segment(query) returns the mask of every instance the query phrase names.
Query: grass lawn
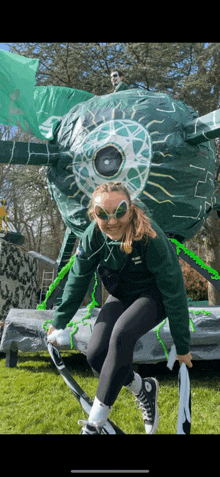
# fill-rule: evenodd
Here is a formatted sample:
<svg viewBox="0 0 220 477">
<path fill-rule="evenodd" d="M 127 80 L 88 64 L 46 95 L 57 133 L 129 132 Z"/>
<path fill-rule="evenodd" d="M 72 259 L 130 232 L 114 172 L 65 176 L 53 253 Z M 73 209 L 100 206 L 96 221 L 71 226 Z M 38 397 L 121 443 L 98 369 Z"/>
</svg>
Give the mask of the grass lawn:
<svg viewBox="0 0 220 477">
<path fill-rule="evenodd" d="M 25 354 L 20 352 L 17 368 L 6 368 L 4 355 L 0 360 L 0 374 L 1 378 L 0 395 L 0 434 L 79 434 L 80 428 L 77 423 L 78 419 L 85 419 L 87 416 L 53 365 L 47 352 Z M 190 370 L 192 401 L 192 417 L 191 434 L 220 434 L 220 361 L 194 361 L 194 367 Z M 158 401 L 160 419 L 157 434 L 176 434 L 178 407 L 178 364 L 176 363 L 172 372 L 168 370 L 165 362 L 155 365 L 140 365 L 138 370 L 142 377 L 149 376 L 156 376 L 160 385 Z M 136 409 L 133 396 L 123 387 L 114 405 L 110 418 L 128 434 L 144 434 L 144 428 L 140 410 Z M 95 397 L 98 381 L 87 364 L 85 356 L 77 352 L 61 352 L 65 363 L 75 379 L 91 398 Z"/>
</svg>

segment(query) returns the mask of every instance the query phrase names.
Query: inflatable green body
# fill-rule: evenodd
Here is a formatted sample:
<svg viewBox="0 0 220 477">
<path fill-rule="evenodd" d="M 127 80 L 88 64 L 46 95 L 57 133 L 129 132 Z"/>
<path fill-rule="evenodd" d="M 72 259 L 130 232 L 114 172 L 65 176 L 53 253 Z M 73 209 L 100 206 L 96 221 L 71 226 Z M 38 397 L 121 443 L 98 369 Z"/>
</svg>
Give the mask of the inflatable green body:
<svg viewBox="0 0 220 477">
<path fill-rule="evenodd" d="M 138 201 L 168 235 L 176 237 L 183 242 L 198 232 L 207 217 L 214 208 L 219 208 L 216 192 L 216 158 L 213 138 L 220 136 L 219 128 L 220 122 L 219 110 L 199 118 L 197 113 L 183 102 L 176 101 L 167 94 L 150 92 L 140 89 L 131 89 L 102 96 L 94 96 L 87 92 L 54 86 L 42 87 L 35 86 L 35 76 L 39 61 L 0 51 L 0 124 L 16 124 L 38 137 L 48 140 L 48 144 L 0 141 L 0 163 L 48 165 L 48 187 L 59 208 L 66 226 L 80 238 L 89 223 L 86 213 L 89 201 L 96 186 L 107 181 L 121 181 L 130 191 L 132 199 Z M 22 67 L 23 83 L 18 84 L 18 67 Z"/>
</svg>

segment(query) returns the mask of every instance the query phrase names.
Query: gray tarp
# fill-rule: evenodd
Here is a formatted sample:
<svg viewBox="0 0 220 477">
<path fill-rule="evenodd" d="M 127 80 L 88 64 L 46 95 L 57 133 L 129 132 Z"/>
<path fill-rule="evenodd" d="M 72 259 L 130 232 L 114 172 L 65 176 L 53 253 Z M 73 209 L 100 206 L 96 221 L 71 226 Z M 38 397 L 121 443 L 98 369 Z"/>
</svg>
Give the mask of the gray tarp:
<svg viewBox="0 0 220 477">
<path fill-rule="evenodd" d="M 47 349 L 45 341 L 46 336 L 46 332 L 42 327 L 45 320 L 53 320 L 54 310 L 43 310 L 11 309 L 6 319 L 4 329 L 1 340 L 0 352 L 4 352 L 21 350 L 23 352 L 39 352 Z M 193 321 L 195 332 L 191 332 L 191 352 L 194 360 L 207 360 L 220 359 L 220 306 L 200 307 L 194 307 L 190 306 L 190 317 Z M 135 347 L 133 362 L 154 364 L 166 360 L 166 356 L 154 328 L 138 340 Z M 101 309 L 93 308 L 91 318 L 84 321 L 85 325 L 81 322 L 77 324 L 78 330 L 73 336 L 73 340 L 74 348 L 86 354 L 88 342 L 91 335 L 91 330 Z M 159 331 L 159 335 L 169 353 L 173 341 L 169 329 L 168 319 Z M 70 342 L 66 343 L 67 330 L 71 333 L 75 328 L 72 326 L 63 331 L 63 345 L 58 346 L 59 349 L 71 349 Z M 74 317 L 74 321 L 79 321 L 86 316 L 88 311 L 86 307 L 81 307 Z M 204 314 L 202 310 L 208 311 L 209 315 Z M 191 312 L 192 310 L 200 313 L 195 314 Z"/>
</svg>

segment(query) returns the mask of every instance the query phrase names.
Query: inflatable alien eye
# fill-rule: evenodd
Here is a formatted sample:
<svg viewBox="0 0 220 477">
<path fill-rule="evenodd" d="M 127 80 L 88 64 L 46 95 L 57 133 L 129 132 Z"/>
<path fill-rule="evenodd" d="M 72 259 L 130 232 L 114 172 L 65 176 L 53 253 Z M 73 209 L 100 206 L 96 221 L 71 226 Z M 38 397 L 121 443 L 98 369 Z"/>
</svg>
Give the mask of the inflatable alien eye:
<svg viewBox="0 0 220 477">
<path fill-rule="evenodd" d="M 86 135 L 85 140 L 79 143 L 78 148 L 74 143 L 74 156 L 72 166 L 72 172 L 75 179 L 80 190 L 90 197 L 97 186 L 108 180 L 116 180 L 123 183 L 129 190 L 132 199 L 136 198 L 143 190 L 149 174 L 151 161 L 151 141 L 150 136 L 146 128 L 138 122 L 128 119 L 122 119 L 120 120 L 112 120 L 104 122 L 98 126 L 91 132 Z"/>
</svg>

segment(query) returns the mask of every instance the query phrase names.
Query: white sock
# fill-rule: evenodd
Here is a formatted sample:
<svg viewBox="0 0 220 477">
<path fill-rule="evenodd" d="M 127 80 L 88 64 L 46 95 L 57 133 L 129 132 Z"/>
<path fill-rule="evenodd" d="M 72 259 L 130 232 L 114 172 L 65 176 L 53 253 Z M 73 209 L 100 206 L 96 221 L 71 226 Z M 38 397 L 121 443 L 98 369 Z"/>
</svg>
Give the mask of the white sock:
<svg viewBox="0 0 220 477">
<path fill-rule="evenodd" d="M 106 422 L 108 418 L 108 416 L 112 408 L 112 407 L 106 405 L 100 402 L 98 398 L 96 396 L 95 398 L 89 415 L 88 422 L 91 424 L 98 424 L 100 427 L 104 425 Z"/>
<path fill-rule="evenodd" d="M 124 386 L 133 393 L 137 395 L 139 394 L 142 386 L 142 379 L 140 375 L 134 372 L 134 378 L 132 382 L 128 385 Z"/>
</svg>

